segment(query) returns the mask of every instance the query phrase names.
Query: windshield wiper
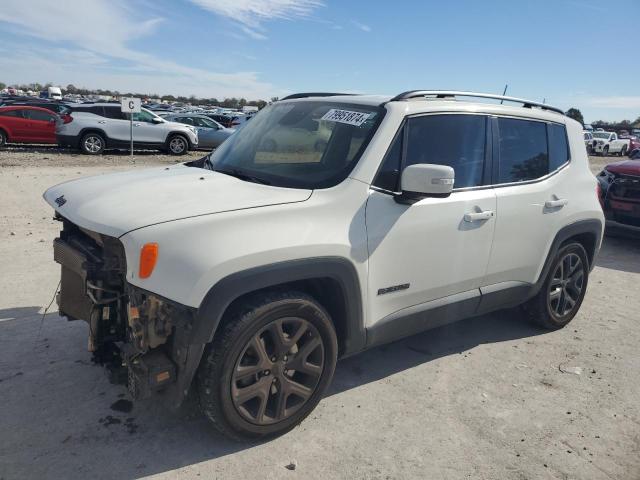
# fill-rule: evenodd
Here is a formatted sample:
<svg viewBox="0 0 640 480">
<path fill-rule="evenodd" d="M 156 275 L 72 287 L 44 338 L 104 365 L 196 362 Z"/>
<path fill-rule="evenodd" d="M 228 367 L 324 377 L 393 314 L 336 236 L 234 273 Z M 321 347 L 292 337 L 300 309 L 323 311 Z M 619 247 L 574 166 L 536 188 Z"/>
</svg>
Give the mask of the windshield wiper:
<svg viewBox="0 0 640 480">
<path fill-rule="evenodd" d="M 245 181 L 267 185 L 271 185 L 271 182 L 261 178 L 247 174 L 243 172 L 238 169 L 214 169 L 213 171 L 221 173 L 232 176 Z"/>
</svg>

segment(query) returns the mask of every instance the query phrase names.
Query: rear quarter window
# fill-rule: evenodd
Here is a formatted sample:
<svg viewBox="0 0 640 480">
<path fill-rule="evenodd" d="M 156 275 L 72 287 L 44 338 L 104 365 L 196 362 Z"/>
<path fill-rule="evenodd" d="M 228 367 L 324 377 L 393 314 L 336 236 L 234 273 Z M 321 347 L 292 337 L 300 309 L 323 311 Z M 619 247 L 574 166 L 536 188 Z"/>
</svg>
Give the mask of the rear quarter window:
<svg viewBox="0 0 640 480">
<path fill-rule="evenodd" d="M 497 183 L 509 183 L 533 180 L 549 174 L 549 154 L 547 140 L 546 124 L 542 122 L 508 118 L 498 118 L 498 147 L 499 153 Z"/>
<path fill-rule="evenodd" d="M 570 154 L 567 139 L 566 129 L 564 125 L 556 124 L 548 124 L 549 160 L 549 170 L 553 171 L 559 168 L 569 160 Z"/>
</svg>

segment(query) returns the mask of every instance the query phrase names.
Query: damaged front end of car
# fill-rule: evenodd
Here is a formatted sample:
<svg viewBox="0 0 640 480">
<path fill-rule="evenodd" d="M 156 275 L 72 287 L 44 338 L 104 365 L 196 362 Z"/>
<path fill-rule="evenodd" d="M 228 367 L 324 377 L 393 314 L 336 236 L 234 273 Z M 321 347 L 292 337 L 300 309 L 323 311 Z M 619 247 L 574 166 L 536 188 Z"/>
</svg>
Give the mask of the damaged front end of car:
<svg viewBox="0 0 640 480">
<path fill-rule="evenodd" d="M 122 243 L 116 238 L 85 230 L 57 214 L 63 226 L 60 236 L 54 240 L 54 260 L 61 265 L 61 281 L 57 300 L 60 315 L 72 320 L 85 320 L 89 326 L 88 350 L 93 354 L 93 361 L 106 366 L 112 382 L 126 384 L 133 398 L 140 399 L 158 395 L 171 407 L 179 406 L 186 395 L 197 365 L 193 365 L 195 357 L 199 360 L 201 351 L 193 352 L 200 347 L 189 344 L 189 335 L 193 328 L 196 311 L 129 284 L 126 280 L 126 258 Z"/>
</svg>

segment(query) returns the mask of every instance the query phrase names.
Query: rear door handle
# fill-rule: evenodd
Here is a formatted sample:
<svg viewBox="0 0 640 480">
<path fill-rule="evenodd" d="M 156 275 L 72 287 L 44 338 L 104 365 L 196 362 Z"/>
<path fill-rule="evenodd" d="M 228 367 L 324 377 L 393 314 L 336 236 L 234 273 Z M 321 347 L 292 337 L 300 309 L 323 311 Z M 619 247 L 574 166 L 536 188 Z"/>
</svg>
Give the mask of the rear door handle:
<svg viewBox="0 0 640 480">
<path fill-rule="evenodd" d="M 553 200 L 549 200 L 545 202 L 545 207 L 548 208 L 560 208 L 568 204 L 568 199 L 557 199 Z"/>
<path fill-rule="evenodd" d="M 494 217 L 495 215 L 494 211 L 485 211 L 471 213 L 464 214 L 464 221 L 468 222 L 472 222 L 483 221 L 488 220 Z"/>
</svg>

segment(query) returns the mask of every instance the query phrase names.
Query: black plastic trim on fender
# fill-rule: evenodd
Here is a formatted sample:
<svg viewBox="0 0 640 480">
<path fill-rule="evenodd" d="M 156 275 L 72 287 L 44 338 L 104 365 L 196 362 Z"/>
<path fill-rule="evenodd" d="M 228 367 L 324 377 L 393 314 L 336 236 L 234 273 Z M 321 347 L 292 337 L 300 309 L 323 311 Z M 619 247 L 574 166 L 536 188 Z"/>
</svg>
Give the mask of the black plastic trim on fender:
<svg viewBox="0 0 640 480">
<path fill-rule="evenodd" d="M 562 243 L 571 238 L 579 235 L 588 234 L 593 236 L 594 246 L 592 252 L 585 248 L 588 256 L 589 263 L 589 272 L 593 269 L 600 246 L 602 234 L 602 221 L 595 219 L 589 219 L 576 222 L 566 226 L 559 230 L 553 242 L 547 257 L 546 261 L 536 285 L 537 289 L 535 293 L 541 288 L 546 278 L 553 261 Z"/>
<path fill-rule="evenodd" d="M 364 327 L 360 285 L 357 273 L 352 263 L 342 257 L 316 257 L 305 259 L 289 261 L 253 268 L 232 274 L 216 283 L 208 292 L 199 308 L 191 337 L 190 343 L 210 343 L 225 312 L 232 302 L 243 295 L 262 289 L 296 281 L 328 278 L 337 281 L 341 289 L 346 305 L 346 318 L 333 320 L 337 322 L 344 322 L 345 338 L 339 340 L 342 347 L 341 356 L 352 354 L 362 350 L 366 343 L 366 333 Z"/>
</svg>

